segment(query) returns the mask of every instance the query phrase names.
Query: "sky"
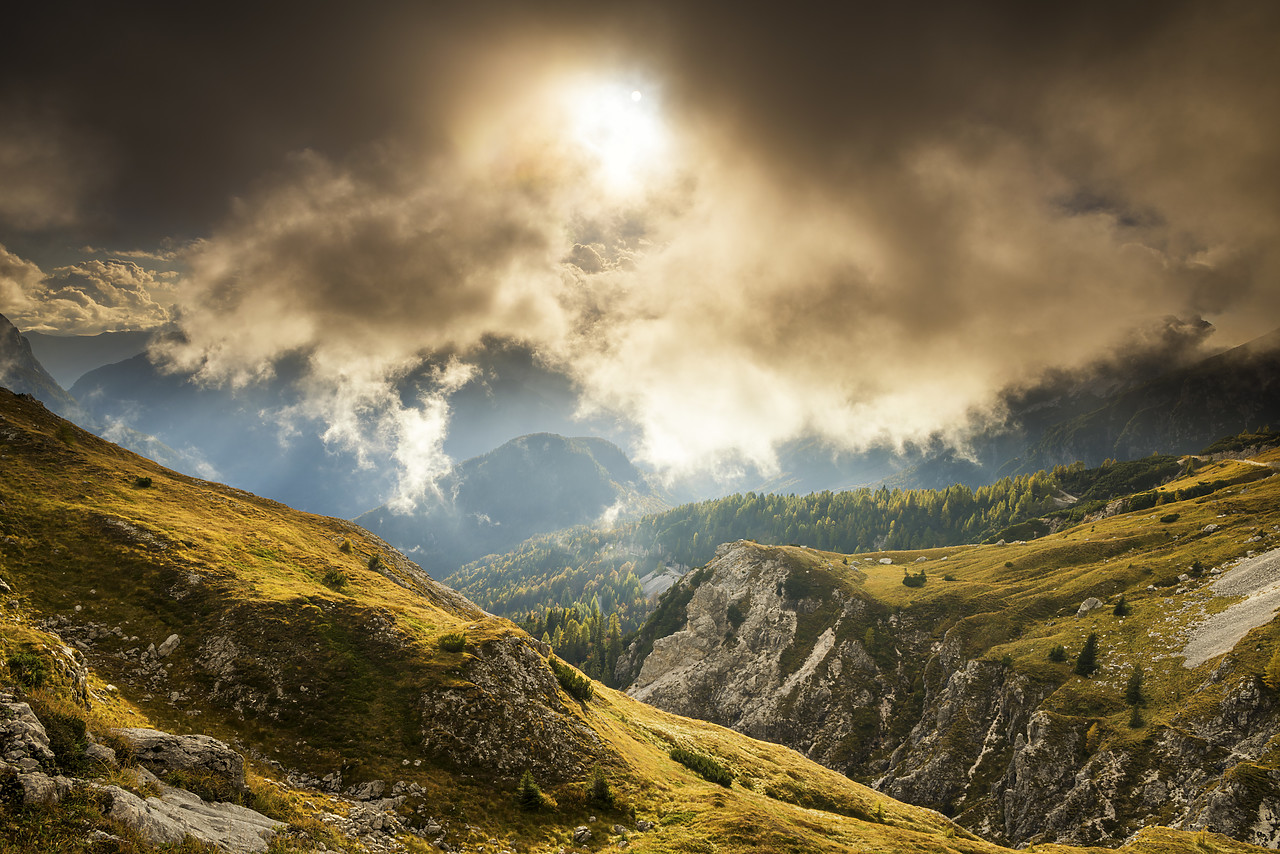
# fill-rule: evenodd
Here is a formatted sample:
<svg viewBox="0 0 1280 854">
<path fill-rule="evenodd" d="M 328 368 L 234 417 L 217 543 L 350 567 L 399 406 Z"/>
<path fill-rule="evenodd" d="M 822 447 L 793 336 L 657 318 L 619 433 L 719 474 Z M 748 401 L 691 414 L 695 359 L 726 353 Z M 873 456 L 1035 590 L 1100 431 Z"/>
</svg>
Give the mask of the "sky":
<svg viewBox="0 0 1280 854">
<path fill-rule="evenodd" d="M 262 380 L 282 356 L 308 356 L 308 406 L 337 444 L 383 443 L 403 466 L 403 494 L 422 492 L 443 469 L 450 394 L 476 378 L 469 356 L 492 337 L 522 342 L 577 385 L 585 412 L 613 414 L 635 429 L 637 458 L 665 471 L 772 465 L 779 444 L 806 435 L 844 449 L 962 435 L 998 412 L 1002 389 L 1174 340 L 1187 351 L 1234 346 L 1280 325 L 1280 3 L 1259 2 L 916 2 L 795 5 L 738 3 L 284 2 L 29 4 L 0 61 L 0 311 L 22 329 L 71 334 L 166 327 L 151 356 L 164 368 L 232 387 Z M 402 401 L 393 386 L 431 351 L 456 354 L 421 401 Z"/>
</svg>

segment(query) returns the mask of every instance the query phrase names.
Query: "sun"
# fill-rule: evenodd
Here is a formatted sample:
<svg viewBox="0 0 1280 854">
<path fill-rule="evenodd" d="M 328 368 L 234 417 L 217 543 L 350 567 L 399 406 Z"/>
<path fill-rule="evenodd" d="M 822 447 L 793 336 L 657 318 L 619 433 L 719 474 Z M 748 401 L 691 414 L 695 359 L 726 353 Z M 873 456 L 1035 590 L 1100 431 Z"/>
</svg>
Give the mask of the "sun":
<svg viewBox="0 0 1280 854">
<path fill-rule="evenodd" d="M 570 87 L 567 97 L 569 132 L 573 141 L 596 167 L 603 182 L 615 190 L 634 189 L 645 183 L 646 178 L 667 165 L 669 139 L 655 92 L 616 82 L 592 82 Z"/>
</svg>

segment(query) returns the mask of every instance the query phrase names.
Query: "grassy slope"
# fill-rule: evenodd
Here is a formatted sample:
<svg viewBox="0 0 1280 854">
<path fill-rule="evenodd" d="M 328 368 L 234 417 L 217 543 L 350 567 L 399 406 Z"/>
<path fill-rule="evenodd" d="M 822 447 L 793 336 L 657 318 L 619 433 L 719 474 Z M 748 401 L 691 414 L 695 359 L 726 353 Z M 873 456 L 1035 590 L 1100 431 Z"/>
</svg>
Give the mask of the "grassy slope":
<svg viewBox="0 0 1280 854">
<path fill-rule="evenodd" d="M 27 641 L 48 651 L 54 643 L 32 625 L 54 613 L 67 616 L 66 635 L 93 621 L 141 640 L 101 639 L 86 655 L 99 674 L 91 681 L 91 728 L 146 721 L 171 731 L 212 733 L 278 765 L 258 764 L 257 769 L 277 777 L 282 766 L 321 775 L 341 764 L 347 783 L 368 779 L 409 780 L 423 785 L 432 814 L 478 826 L 471 842 L 494 835 L 518 850 L 556 850 L 594 809 L 583 803 L 584 782 L 573 780 L 548 788 L 559 808 L 532 816 L 513 807 L 512 782 L 486 778 L 480 767 L 451 772 L 431 762 L 405 766 L 401 760 L 422 757 L 415 735 L 414 699 L 421 693 L 463 684 L 468 662 L 487 641 L 519 633 L 509 622 L 484 616 L 412 574 L 414 569 L 377 539 L 343 521 L 311 516 L 241 492 L 174 474 L 60 422 L 37 405 L 0 390 L 0 574 L 12 587 L 0 615 L 0 658 Z M 598 686 L 595 700 L 583 705 L 561 696 L 565 705 L 602 738 L 604 767 L 625 806 L 659 827 L 632 837 L 632 851 L 998 851 L 998 847 L 967 838 L 940 815 L 893 801 L 787 751 L 714 726 L 667 715 Z M 197 662 L 204 639 L 219 632 L 236 639 L 238 680 L 271 684 L 281 694 L 237 709 Z M 149 683 L 118 657 L 125 647 L 159 643 L 172 631 L 184 637 L 159 683 Z M 730 790 L 707 783 L 666 756 L 675 744 L 715 755 L 739 776 Z M 470 645 L 463 653 L 439 652 L 435 639 L 450 631 L 465 631 Z M 1174 833 L 1160 850 L 1196 850 L 1194 837 Z M 351 579 L 340 592 L 325 585 L 325 573 L 336 567 Z M 367 567 L 375 554 L 406 587 Z M 601 812 L 601 831 L 615 820 L 632 823 L 624 812 Z M 64 814 L 39 820 L 82 828 Z M 601 848 L 607 835 L 598 832 L 588 848 Z M 1219 850 L 1253 850 L 1223 842 Z M 119 696 L 104 685 L 104 678 L 119 686 Z M 25 850 L 48 850 L 44 841 Z"/>
</svg>

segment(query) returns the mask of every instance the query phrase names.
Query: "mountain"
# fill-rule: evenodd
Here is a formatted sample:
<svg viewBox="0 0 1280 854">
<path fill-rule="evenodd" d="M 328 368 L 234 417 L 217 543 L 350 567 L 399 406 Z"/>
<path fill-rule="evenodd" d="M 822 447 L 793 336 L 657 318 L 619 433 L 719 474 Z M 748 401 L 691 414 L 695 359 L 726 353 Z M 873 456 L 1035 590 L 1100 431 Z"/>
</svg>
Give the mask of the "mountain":
<svg viewBox="0 0 1280 854">
<path fill-rule="evenodd" d="M 984 838 L 1019 846 L 1044 842 L 1114 845 L 1153 823 L 1208 830 L 1274 848 L 1280 840 L 1280 658 L 1279 600 L 1273 584 L 1280 562 L 1280 448 L 1248 460 L 1188 461 L 1181 475 L 1130 497 L 1095 502 L 1093 514 L 1034 540 L 849 554 L 741 541 L 719 547 L 713 560 L 675 584 L 618 661 L 618 678 L 637 699 L 783 744 L 896 798 L 937 809 Z"/>
<path fill-rule="evenodd" d="M 398 514 L 384 505 L 355 520 L 417 560 L 429 571 L 445 578 L 467 562 L 484 555 L 506 551 L 533 535 L 600 521 L 604 516 L 632 516 L 666 506 L 662 498 L 616 445 L 599 438 L 566 438 L 555 434 L 541 433 L 515 438 L 493 451 L 460 463 L 438 482 L 439 499 L 408 513 Z"/>
<path fill-rule="evenodd" d="M 640 852 L 875 851 L 993 854 L 1007 849 L 977 839 L 936 812 L 899 803 L 778 746 L 657 710 L 583 678 L 506 620 L 488 617 L 369 533 L 340 519 L 309 515 L 241 491 L 172 472 L 59 420 L 31 401 L 0 390 L 0 558 L 3 668 L 0 672 L 0 842 L 10 852 L 85 851 L 152 852 L 188 833 L 229 851 L 316 851 L 460 850 L 533 851 L 627 847 Z M 1152 827 L 1140 831 L 1125 851 L 1258 851 L 1221 837 Z M 182 850 L 215 850 L 189 841 Z"/>
<path fill-rule="evenodd" d="M 977 486 L 1011 474 L 1023 474 L 1080 461 L 1094 467 L 1109 459 L 1134 459 L 1154 453 L 1171 454 L 1193 453 L 1219 437 L 1280 424 L 1280 329 L 1242 345 L 1189 363 L 1182 360 L 1139 359 L 1134 363 L 1100 366 L 1073 374 L 1053 375 L 1036 385 L 1006 391 L 1002 401 L 1007 414 L 1002 422 L 974 433 L 964 451 L 949 446 L 911 452 L 901 460 L 901 470 L 885 478 L 885 485 L 909 488 L 937 488 L 956 482 Z"/>
<path fill-rule="evenodd" d="M 75 401 L 57 382 L 34 355 L 30 342 L 4 316 L 0 314 L 0 385 L 15 392 L 30 394 L 57 412 L 72 418 L 77 412 Z"/>
<path fill-rule="evenodd" d="M 133 357 L 145 351 L 152 330 L 137 331 L 106 332 L 91 336 L 65 336 L 29 331 L 25 333 L 35 355 L 57 381 L 65 388 L 69 388 L 82 376 L 89 371 Z"/>
<path fill-rule="evenodd" d="M 353 517 L 383 503 L 393 490 L 396 463 L 389 452 L 366 448 L 364 454 L 323 442 L 329 425 L 302 405 L 307 399 L 301 385 L 307 367 L 301 356 L 277 364 L 272 378 L 235 389 L 195 382 L 189 376 L 165 373 L 141 355 L 88 372 L 70 390 L 98 423 L 124 426 L 153 436 L 201 461 L 201 473 L 310 511 Z M 518 436 L 543 431 L 562 433 L 582 430 L 603 436 L 624 436 L 613 422 L 574 419 L 578 401 L 568 379 L 542 366 L 531 350 L 509 342 L 491 340 L 480 353 L 461 354 L 477 368 L 472 380 L 450 396 L 450 429 L 443 450 L 455 460 L 483 454 Z M 436 354 L 399 381 L 398 390 L 406 405 L 436 390 L 438 370 L 457 354 Z"/>
</svg>

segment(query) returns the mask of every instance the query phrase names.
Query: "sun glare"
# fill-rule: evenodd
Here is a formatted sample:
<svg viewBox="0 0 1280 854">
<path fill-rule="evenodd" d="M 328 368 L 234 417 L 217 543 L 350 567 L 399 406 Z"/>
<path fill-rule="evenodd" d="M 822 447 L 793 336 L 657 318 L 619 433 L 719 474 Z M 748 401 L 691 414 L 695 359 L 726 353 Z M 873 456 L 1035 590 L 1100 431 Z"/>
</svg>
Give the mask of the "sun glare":
<svg viewBox="0 0 1280 854">
<path fill-rule="evenodd" d="M 644 91 L 619 84 L 596 84 L 576 86 L 568 97 L 572 138 L 597 165 L 604 181 L 614 189 L 631 189 L 642 183 L 644 178 L 663 165 L 668 141 L 656 99 Z"/>
</svg>

